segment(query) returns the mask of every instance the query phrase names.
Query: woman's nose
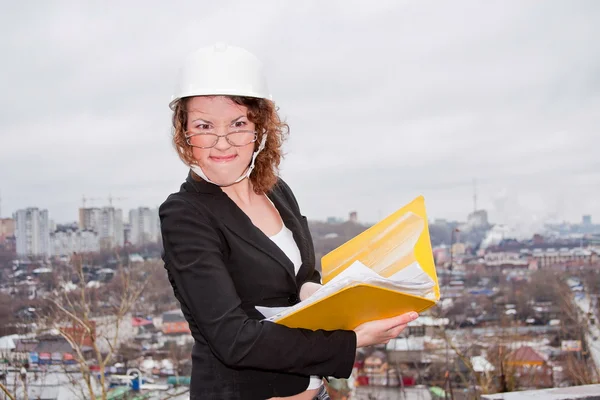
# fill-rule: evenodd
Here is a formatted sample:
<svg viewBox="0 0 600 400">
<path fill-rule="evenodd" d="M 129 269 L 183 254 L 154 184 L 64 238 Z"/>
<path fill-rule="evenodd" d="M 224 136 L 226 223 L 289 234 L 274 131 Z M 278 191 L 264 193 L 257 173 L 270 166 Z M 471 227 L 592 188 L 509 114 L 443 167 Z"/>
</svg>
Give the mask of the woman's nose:
<svg viewBox="0 0 600 400">
<path fill-rule="evenodd" d="M 217 138 L 217 142 L 214 147 L 219 150 L 226 150 L 230 148 L 231 146 L 231 144 L 227 141 L 226 134 L 222 135 L 219 135 Z"/>
</svg>

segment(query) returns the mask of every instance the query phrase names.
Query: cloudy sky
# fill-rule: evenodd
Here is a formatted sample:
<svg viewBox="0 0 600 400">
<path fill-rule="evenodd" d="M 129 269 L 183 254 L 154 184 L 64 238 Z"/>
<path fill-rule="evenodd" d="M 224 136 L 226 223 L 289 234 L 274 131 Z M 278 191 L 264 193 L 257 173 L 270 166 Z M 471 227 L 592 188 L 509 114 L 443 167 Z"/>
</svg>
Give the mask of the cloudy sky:
<svg viewBox="0 0 600 400">
<path fill-rule="evenodd" d="M 345 215 L 355 209 L 361 220 L 373 221 L 395 210 L 418 194 L 424 194 L 431 218 L 464 219 L 473 208 L 473 179 L 477 180 L 478 206 L 488 209 L 493 222 L 538 222 L 548 218 L 576 221 L 588 213 L 600 222 L 600 23 L 600 2 L 594 1 L 303 1 L 228 1 L 130 1 L 115 3 L 85 1 L 11 2 L 0 15 L 0 191 L 4 218 L 17 209 L 32 206 L 48 209 L 55 222 L 75 221 L 82 196 L 101 199 L 89 204 L 104 205 L 111 194 L 125 211 L 137 206 L 158 206 L 184 180 L 187 170 L 171 148 L 168 104 L 181 61 L 190 50 L 220 41 L 246 47 L 264 61 L 274 97 L 291 129 L 281 173 L 295 191 L 304 213 L 313 219 Z"/>
</svg>

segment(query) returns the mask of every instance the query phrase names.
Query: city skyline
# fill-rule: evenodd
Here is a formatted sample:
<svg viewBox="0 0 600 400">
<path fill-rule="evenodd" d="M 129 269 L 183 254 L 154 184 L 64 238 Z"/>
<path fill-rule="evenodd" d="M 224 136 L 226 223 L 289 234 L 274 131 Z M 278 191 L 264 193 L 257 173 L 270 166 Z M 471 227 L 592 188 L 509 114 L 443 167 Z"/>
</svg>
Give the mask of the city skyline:
<svg viewBox="0 0 600 400">
<path fill-rule="evenodd" d="M 489 211 L 490 221 L 510 224 L 524 221 L 533 226 L 549 218 L 578 222 L 584 214 L 600 217 L 600 169 L 595 152 L 600 145 L 600 97 L 597 76 L 600 60 L 594 38 L 600 34 L 600 7 L 594 2 L 451 2 L 430 7 L 422 3 L 383 1 L 362 8 L 360 2 L 292 4 L 266 1 L 258 4 L 231 1 L 228 9 L 216 4 L 182 3 L 178 6 L 156 2 L 142 9 L 128 5 L 110 10 L 91 4 L 44 3 L 33 8 L 14 2 L 0 17 L 0 49 L 6 55 L 0 80 L 4 93 L 0 118 L 0 182 L 3 216 L 30 205 L 50 210 L 56 222 L 75 220 L 82 196 L 124 196 L 118 207 L 129 210 L 140 204 L 156 207 L 181 185 L 188 170 L 178 159 L 170 143 L 168 104 L 179 63 L 188 51 L 220 40 L 249 48 L 264 61 L 274 97 L 291 129 L 281 174 L 294 190 L 304 214 L 318 221 L 356 211 L 362 221 L 376 221 L 422 193 L 425 197 L 430 218 L 460 219 L 472 211 L 472 179 L 477 179 L 478 206 Z"/>
<path fill-rule="evenodd" d="M 0 219 L 12 219 L 17 212 L 28 209 L 38 209 L 41 211 L 48 211 L 49 219 L 56 226 L 60 225 L 79 224 L 81 219 L 80 215 L 82 210 L 90 210 L 94 209 L 98 210 L 112 208 L 124 212 L 123 217 L 123 222 L 131 223 L 131 212 L 143 209 L 154 210 L 158 210 L 159 205 L 155 206 L 140 205 L 129 208 L 116 205 L 87 205 L 85 208 L 80 206 L 76 212 L 77 216 L 70 220 L 57 220 L 52 217 L 52 211 L 48 208 L 31 205 L 27 207 L 21 207 L 8 215 L 4 215 L 0 214 Z M 359 218 L 361 213 L 354 210 L 349 210 L 344 214 L 328 215 L 321 219 L 313 218 L 308 218 L 309 220 L 320 221 L 334 220 L 339 221 L 351 220 L 355 222 L 368 224 L 378 222 L 376 221 L 371 221 Z M 574 225 L 583 224 L 591 224 L 596 225 L 597 221 L 592 214 L 581 214 L 579 220 L 546 220 L 541 222 L 548 225 L 557 224 L 570 224 Z M 455 219 L 447 218 L 443 216 L 429 217 L 429 222 L 432 223 L 437 220 L 457 223 L 466 222 L 473 210 L 469 210 L 462 218 Z M 511 225 L 494 221 L 490 219 L 489 221 L 491 225 Z M 487 209 L 479 207 L 475 211 L 484 211 L 489 214 Z M 381 219 L 388 215 L 382 215 Z"/>
<path fill-rule="evenodd" d="M 14 220 L 0 218 L 0 244 L 9 237 L 14 236 L 16 254 L 21 257 L 32 255 L 39 256 L 61 256 L 73 253 L 88 252 L 97 252 L 101 249 L 122 248 L 126 245 L 140 246 L 145 244 L 156 243 L 160 242 L 160 228 L 158 212 L 158 208 L 139 207 L 128 211 L 129 219 L 126 224 L 122 209 L 110 206 L 98 208 L 80 208 L 78 221 L 74 223 L 63 224 L 57 223 L 51 219 L 48 210 L 32 207 L 18 210 L 13 214 Z"/>
</svg>

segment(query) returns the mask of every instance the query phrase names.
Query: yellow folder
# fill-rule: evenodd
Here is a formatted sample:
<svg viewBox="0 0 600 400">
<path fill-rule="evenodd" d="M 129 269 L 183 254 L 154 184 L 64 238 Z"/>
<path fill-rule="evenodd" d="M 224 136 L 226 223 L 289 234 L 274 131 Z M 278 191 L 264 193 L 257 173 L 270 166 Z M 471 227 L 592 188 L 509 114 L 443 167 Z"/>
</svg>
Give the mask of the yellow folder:
<svg viewBox="0 0 600 400">
<path fill-rule="evenodd" d="M 411 202 L 339 247 L 322 257 L 322 280 L 325 285 L 357 260 L 384 278 L 391 278 L 397 274 L 402 274 L 405 268 L 420 268 L 433 283 L 426 296 L 405 293 L 397 288 L 381 287 L 369 282 L 357 282 L 304 306 L 300 303 L 299 308 L 288 314 L 271 320 L 289 327 L 298 327 L 318 330 L 353 329 L 367 321 L 391 317 L 411 311 L 420 312 L 436 304 L 440 295 L 428 228 L 424 198 L 420 196 Z"/>
</svg>

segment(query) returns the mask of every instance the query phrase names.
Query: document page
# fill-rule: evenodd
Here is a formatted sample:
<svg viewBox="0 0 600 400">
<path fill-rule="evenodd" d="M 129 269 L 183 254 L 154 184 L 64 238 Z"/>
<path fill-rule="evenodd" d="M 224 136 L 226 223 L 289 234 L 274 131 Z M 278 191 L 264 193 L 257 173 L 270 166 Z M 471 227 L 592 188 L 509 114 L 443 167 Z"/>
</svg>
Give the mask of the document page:
<svg viewBox="0 0 600 400">
<path fill-rule="evenodd" d="M 435 282 L 422 269 L 416 261 L 388 278 L 384 278 L 368 267 L 363 264 L 359 261 L 356 261 L 347 268 L 314 293 L 308 298 L 293 306 L 287 307 L 270 307 L 256 306 L 257 311 L 264 315 L 266 320 L 275 321 L 321 299 L 339 291 L 344 288 L 363 283 L 367 283 L 384 288 L 427 298 L 432 298 Z"/>
</svg>

